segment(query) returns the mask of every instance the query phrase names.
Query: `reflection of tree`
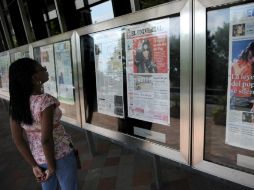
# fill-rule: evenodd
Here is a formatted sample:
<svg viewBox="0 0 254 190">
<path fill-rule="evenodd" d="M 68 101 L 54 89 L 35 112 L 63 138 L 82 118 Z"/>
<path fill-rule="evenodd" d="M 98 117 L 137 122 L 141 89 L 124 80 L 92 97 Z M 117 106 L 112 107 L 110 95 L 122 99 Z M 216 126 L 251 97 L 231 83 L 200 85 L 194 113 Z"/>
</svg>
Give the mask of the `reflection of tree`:
<svg viewBox="0 0 254 190">
<path fill-rule="evenodd" d="M 206 71 L 206 82 L 207 88 L 221 90 L 224 92 L 228 91 L 227 90 L 227 82 L 228 64 L 228 60 L 229 38 L 229 24 L 224 22 L 223 27 L 218 27 L 215 33 L 211 34 L 208 30 L 207 37 L 207 53 L 206 59 L 207 66 Z"/>
<path fill-rule="evenodd" d="M 224 22 L 223 27 L 217 27 L 216 33 L 210 33 L 210 31 L 207 32 L 206 68 L 206 88 L 207 88 L 206 92 L 207 96 L 206 97 L 206 101 L 210 103 L 217 104 L 214 108 L 210 109 L 213 115 L 213 120 L 216 125 L 226 125 L 226 119 L 227 87 L 228 67 L 229 33 L 229 24 Z"/>
<path fill-rule="evenodd" d="M 169 42 L 170 40 L 170 73 L 170 77 L 171 87 L 180 87 L 180 38 L 175 36 L 171 36 Z"/>
</svg>

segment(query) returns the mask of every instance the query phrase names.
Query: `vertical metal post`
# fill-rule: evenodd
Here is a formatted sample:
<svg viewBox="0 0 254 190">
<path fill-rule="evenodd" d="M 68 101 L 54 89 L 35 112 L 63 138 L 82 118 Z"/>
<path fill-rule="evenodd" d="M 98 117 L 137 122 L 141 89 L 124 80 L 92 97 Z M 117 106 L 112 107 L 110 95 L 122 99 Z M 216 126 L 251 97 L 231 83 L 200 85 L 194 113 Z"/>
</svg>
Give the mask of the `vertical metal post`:
<svg viewBox="0 0 254 190">
<path fill-rule="evenodd" d="M 133 13 L 141 9 L 140 8 L 139 0 L 130 0 L 131 9 Z"/>
<path fill-rule="evenodd" d="M 160 190 L 161 186 L 161 177 L 160 162 L 160 157 L 157 155 L 153 155 L 153 164 L 155 175 L 155 182 L 156 190 Z"/>
<path fill-rule="evenodd" d="M 191 131 L 192 121 L 191 117 L 193 113 L 192 110 L 192 85 L 193 87 L 192 80 L 192 50 L 193 46 L 192 39 L 193 39 L 192 32 L 193 31 L 192 26 L 192 20 L 193 22 L 192 13 L 192 0 L 188 0 L 185 4 L 180 13 L 180 55 L 181 53 L 180 60 L 180 79 L 181 77 L 180 84 L 180 118 L 185 118 L 180 121 L 180 152 L 187 162 L 190 163 L 191 159 L 191 144 L 192 140 L 191 136 L 192 132 Z"/>
<path fill-rule="evenodd" d="M 79 81 L 78 64 L 78 59 L 77 52 L 80 51 L 80 47 L 76 45 L 78 44 L 77 40 L 79 40 L 79 37 L 77 37 L 77 32 L 73 32 L 72 36 L 71 37 L 71 52 L 73 63 L 73 67 L 74 83 L 75 95 L 76 103 L 76 107 L 77 119 L 80 126 L 81 127 L 82 127 L 81 110 L 80 96 L 79 89 Z"/>
<path fill-rule="evenodd" d="M 61 31 L 61 33 L 63 33 L 67 31 L 66 25 L 63 13 L 61 9 L 61 2 L 58 0 L 54 0 L 55 5 L 58 19 Z"/>
<path fill-rule="evenodd" d="M 10 35 L 8 31 L 7 25 L 5 21 L 4 14 L 4 10 L 0 4 L 0 19 L 1 23 L 5 38 L 7 43 L 8 49 L 12 49 L 13 47 L 13 43 L 12 43 Z"/>
<path fill-rule="evenodd" d="M 34 33 L 31 28 L 30 23 L 29 23 L 26 15 L 25 10 L 24 4 L 22 0 L 17 0 L 17 2 L 19 9 L 20 13 L 24 28 L 26 36 L 28 43 L 30 43 L 34 41 L 35 41 L 35 37 Z"/>
</svg>

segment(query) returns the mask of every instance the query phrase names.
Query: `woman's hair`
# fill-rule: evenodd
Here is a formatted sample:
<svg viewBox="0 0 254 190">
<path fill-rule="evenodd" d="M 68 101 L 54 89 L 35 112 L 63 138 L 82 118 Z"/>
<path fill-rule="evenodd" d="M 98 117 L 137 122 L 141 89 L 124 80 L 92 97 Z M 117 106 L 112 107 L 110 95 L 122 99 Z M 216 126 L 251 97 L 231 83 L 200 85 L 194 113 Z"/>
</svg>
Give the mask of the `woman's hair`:
<svg viewBox="0 0 254 190">
<path fill-rule="evenodd" d="M 13 120 L 27 124 L 32 124 L 33 120 L 30 108 L 30 95 L 32 94 L 33 88 L 33 82 L 32 77 L 33 75 L 36 71 L 36 67 L 38 63 L 34 60 L 29 58 L 22 58 L 12 63 L 9 68 L 9 82 L 10 104 L 10 116 L 11 116 Z"/>
<path fill-rule="evenodd" d="M 249 52 L 251 52 L 254 57 L 254 42 L 250 42 L 252 43 L 249 43 L 245 50 L 242 51 L 239 57 L 240 59 L 248 61 L 246 60 L 248 60 Z"/>
</svg>

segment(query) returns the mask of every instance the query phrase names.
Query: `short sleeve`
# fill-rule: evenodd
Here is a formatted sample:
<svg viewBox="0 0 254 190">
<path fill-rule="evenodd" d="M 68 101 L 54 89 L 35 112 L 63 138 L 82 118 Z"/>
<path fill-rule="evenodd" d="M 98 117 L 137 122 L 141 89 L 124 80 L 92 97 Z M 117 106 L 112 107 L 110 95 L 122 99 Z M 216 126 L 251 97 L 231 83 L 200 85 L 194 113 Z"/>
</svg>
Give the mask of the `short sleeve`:
<svg viewBox="0 0 254 190">
<path fill-rule="evenodd" d="M 41 113 L 43 111 L 48 107 L 52 105 L 57 106 L 59 106 L 60 103 L 59 102 L 56 98 L 48 94 L 45 94 L 43 98 L 42 97 L 41 106 L 41 111 L 40 109 Z"/>
</svg>

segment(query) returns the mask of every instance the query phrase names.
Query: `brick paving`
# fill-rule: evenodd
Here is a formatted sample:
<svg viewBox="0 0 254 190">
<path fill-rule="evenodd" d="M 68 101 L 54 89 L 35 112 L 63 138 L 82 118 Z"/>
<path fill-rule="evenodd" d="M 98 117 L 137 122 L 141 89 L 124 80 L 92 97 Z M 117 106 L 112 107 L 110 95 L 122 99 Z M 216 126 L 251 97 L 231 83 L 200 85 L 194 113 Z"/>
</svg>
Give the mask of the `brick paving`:
<svg viewBox="0 0 254 190">
<path fill-rule="evenodd" d="M 72 127 L 66 126 L 66 130 L 73 136 L 74 143 L 79 150 L 82 164 L 82 169 L 78 171 L 79 189 L 82 190 L 155 190 L 155 176 L 153 168 L 153 163 L 152 156 L 148 153 L 134 150 L 113 142 L 106 138 L 94 134 L 94 139 L 96 147 L 96 155 L 92 155 L 89 151 L 86 135 L 84 130 L 77 129 Z M 23 160 L 17 151 L 12 141 L 10 132 L 8 114 L 4 106 L 0 104 L 0 177 L 0 190 L 41 190 L 40 184 L 36 182 L 31 169 Z M 184 166 L 175 162 L 162 158 L 161 161 L 161 186 L 160 190 L 251 190 L 249 188 L 220 179 L 194 170 L 187 166 Z"/>
</svg>

